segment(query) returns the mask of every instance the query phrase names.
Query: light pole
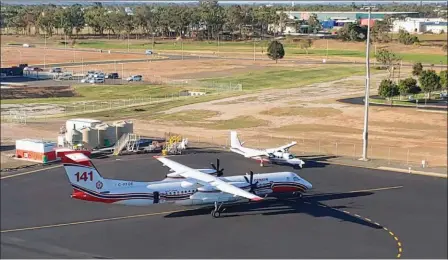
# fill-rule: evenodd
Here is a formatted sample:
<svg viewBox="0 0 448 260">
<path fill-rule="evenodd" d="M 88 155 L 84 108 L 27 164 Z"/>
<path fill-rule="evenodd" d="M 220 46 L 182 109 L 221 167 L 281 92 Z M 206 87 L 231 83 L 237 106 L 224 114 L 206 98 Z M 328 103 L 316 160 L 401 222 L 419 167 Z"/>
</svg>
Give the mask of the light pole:
<svg viewBox="0 0 448 260">
<path fill-rule="evenodd" d="M 254 62 L 256 59 L 255 44 L 255 38 L 253 38 L 253 58 Z"/>
<path fill-rule="evenodd" d="M 370 77 L 370 64 L 369 60 L 370 42 L 370 34 L 371 12 L 371 7 L 368 7 L 369 12 L 368 13 L 368 25 L 367 36 L 366 57 L 366 77 L 365 96 L 364 101 L 365 105 L 364 118 L 363 144 L 363 155 L 361 159 L 362 160 L 367 161 L 368 159 L 367 155 L 368 149 L 368 121 L 369 103 L 369 99 Z"/>
<path fill-rule="evenodd" d="M 20 50 L 16 49 L 19 53 L 19 64 L 22 64 L 22 52 Z"/>
</svg>

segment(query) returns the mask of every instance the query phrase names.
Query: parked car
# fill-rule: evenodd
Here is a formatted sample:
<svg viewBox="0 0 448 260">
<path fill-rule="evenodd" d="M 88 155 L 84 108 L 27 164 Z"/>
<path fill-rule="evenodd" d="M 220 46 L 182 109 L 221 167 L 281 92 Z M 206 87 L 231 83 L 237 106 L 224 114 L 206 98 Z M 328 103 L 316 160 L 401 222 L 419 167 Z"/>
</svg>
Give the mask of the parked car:
<svg viewBox="0 0 448 260">
<path fill-rule="evenodd" d="M 36 67 L 25 67 L 24 70 L 27 71 L 43 71 L 43 69 Z"/>
<path fill-rule="evenodd" d="M 152 55 L 153 53 L 153 51 L 151 50 L 146 50 L 145 53 L 147 55 Z"/>
<path fill-rule="evenodd" d="M 142 76 L 140 75 L 134 75 L 127 78 L 127 80 L 128 82 L 133 81 L 142 81 Z"/>
<path fill-rule="evenodd" d="M 111 79 L 118 79 L 119 78 L 119 74 L 117 73 L 109 73 L 106 77 L 106 78 Z"/>
<path fill-rule="evenodd" d="M 73 79 L 73 75 L 69 73 L 65 73 L 57 78 L 60 80 L 71 80 Z"/>
<path fill-rule="evenodd" d="M 101 72 L 98 72 L 92 75 L 94 76 L 92 77 L 97 78 L 98 77 L 105 78 L 105 74 Z"/>
<path fill-rule="evenodd" d="M 51 68 L 50 72 L 57 73 L 62 73 L 62 71 L 63 73 L 62 68 L 56 67 L 52 67 L 54 68 Z"/>
<path fill-rule="evenodd" d="M 91 78 L 89 81 L 89 83 L 95 84 L 96 83 L 103 83 L 105 82 L 105 78 L 103 77 L 93 77 L 95 78 Z"/>
</svg>

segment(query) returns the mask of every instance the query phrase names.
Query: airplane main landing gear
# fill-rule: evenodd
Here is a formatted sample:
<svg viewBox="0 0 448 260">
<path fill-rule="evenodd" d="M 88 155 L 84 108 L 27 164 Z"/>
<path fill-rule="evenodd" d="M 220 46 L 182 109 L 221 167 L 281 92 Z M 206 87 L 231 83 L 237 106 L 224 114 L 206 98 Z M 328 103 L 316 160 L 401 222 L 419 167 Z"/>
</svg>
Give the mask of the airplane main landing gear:
<svg viewBox="0 0 448 260">
<path fill-rule="evenodd" d="M 221 214 L 225 209 L 226 208 L 222 208 L 222 207 L 224 203 L 219 203 L 219 205 L 216 201 L 215 203 L 215 207 L 211 212 L 212 217 L 217 218 L 219 218 Z"/>
<path fill-rule="evenodd" d="M 302 198 L 303 196 L 303 194 L 299 192 L 295 192 L 292 194 L 299 198 Z"/>
</svg>

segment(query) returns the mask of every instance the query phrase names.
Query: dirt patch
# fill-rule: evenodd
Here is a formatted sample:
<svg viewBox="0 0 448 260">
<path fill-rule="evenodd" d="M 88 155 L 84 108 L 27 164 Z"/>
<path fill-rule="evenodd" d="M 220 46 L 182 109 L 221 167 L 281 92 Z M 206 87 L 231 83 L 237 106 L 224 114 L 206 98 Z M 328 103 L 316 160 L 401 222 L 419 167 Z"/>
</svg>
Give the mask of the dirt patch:
<svg viewBox="0 0 448 260">
<path fill-rule="evenodd" d="M 154 119 L 160 122 L 161 121 L 174 121 L 180 124 L 184 123 L 202 121 L 200 120 L 205 120 L 212 117 L 219 115 L 219 112 L 207 110 L 187 110 L 181 112 L 173 113 L 169 114 L 165 113 L 158 115 L 155 116 Z"/>
<path fill-rule="evenodd" d="M 202 125 L 206 128 L 217 129 L 237 129 L 250 128 L 263 126 L 267 126 L 269 122 L 265 120 L 261 119 L 251 116 L 239 116 L 234 118 L 226 120 L 218 120 L 208 124 Z"/>
<path fill-rule="evenodd" d="M 315 133 L 318 132 L 325 133 L 323 132 L 332 133 L 352 133 L 350 134 L 358 133 L 358 134 L 362 132 L 362 128 L 360 129 L 348 127 L 339 126 L 335 127 L 331 125 L 319 124 L 292 124 L 294 125 L 289 125 L 281 127 L 274 129 L 277 131 L 281 131 L 289 135 L 293 135 L 298 132 L 302 133 L 307 132 L 311 132 Z"/>
<path fill-rule="evenodd" d="M 218 102 L 213 103 L 213 105 L 225 105 L 238 104 L 243 103 L 250 102 L 258 100 L 258 97 L 245 97 L 247 98 L 242 98 L 228 101 L 224 101 Z"/>
<path fill-rule="evenodd" d="M 260 114 L 272 116 L 294 116 L 315 117 L 326 117 L 338 115 L 342 113 L 342 111 L 334 108 L 309 108 L 297 106 L 292 106 L 294 107 L 283 107 L 275 108 L 267 110 L 260 112 Z"/>
</svg>

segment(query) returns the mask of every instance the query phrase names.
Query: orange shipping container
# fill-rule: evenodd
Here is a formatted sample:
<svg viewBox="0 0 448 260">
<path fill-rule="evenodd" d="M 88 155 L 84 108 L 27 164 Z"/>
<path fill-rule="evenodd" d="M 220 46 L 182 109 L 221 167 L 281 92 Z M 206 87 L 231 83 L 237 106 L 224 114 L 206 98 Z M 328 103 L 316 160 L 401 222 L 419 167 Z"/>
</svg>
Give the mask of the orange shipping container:
<svg viewBox="0 0 448 260">
<path fill-rule="evenodd" d="M 369 19 L 360 19 L 360 25 L 365 26 L 367 26 L 369 22 L 368 21 Z M 370 19 L 370 24 L 371 27 L 374 26 L 376 20 L 372 19 Z"/>
</svg>

